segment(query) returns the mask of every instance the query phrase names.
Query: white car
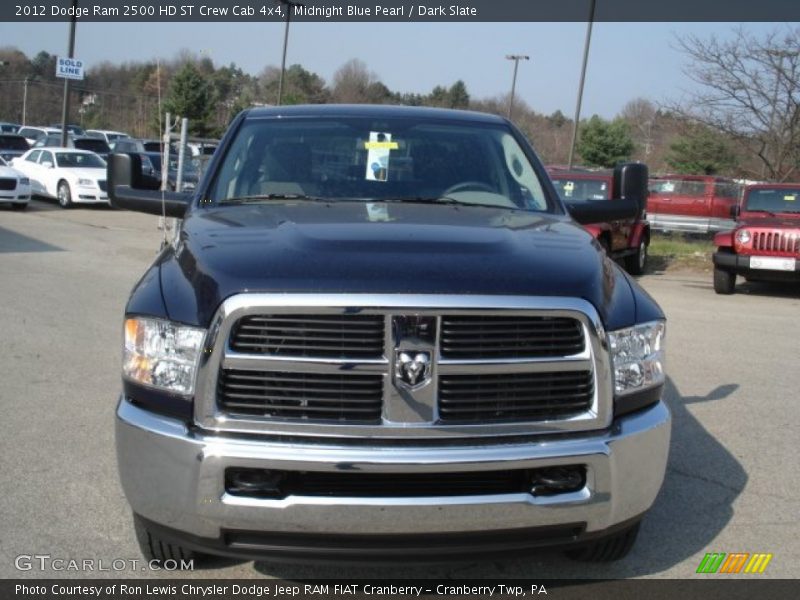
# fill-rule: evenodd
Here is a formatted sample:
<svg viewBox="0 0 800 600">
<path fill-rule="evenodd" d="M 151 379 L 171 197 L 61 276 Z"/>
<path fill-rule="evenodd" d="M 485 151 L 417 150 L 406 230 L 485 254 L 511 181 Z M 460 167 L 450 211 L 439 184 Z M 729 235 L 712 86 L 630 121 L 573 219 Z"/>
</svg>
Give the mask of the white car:
<svg viewBox="0 0 800 600">
<path fill-rule="evenodd" d="M 13 160 L 13 167 L 29 177 L 33 194 L 56 198 L 64 209 L 76 204 L 100 203 L 109 204 L 106 177 L 106 162 L 96 154 L 92 152 L 66 148 L 36 148 Z"/>
<path fill-rule="evenodd" d="M 11 167 L 0 157 L 0 204 L 10 204 L 14 209 L 24 210 L 27 206 L 31 196 L 31 187 L 29 177 L 17 170 Z"/>
<path fill-rule="evenodd" d="M 40 127 L 22 126 L 16 134 L 25 137 L 29 145 L 33 145 L 39 138 L 51 134 L 57 134 L 62 133 L 60 129 L 49 127 Z"/>
</svg>

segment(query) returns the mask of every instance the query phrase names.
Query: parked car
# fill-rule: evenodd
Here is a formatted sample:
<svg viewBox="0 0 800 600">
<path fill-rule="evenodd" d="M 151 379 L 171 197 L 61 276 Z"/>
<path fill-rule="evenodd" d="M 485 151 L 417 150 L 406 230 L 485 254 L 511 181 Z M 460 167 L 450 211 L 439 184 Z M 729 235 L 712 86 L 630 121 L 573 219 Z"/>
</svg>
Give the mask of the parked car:
<svg viewBox="0 0 800 600">
<path fill-rule="evenodd" d="M 571 556 L 585 560 L 618 560 L 632 548 L 641 518 L 654 502 L 663 481 L 670 445 L 670 413 L 662 399 L 665 317 L 655 301 L 606 256 L 595 239 L 577 223 L 605 222 L 611 214 L 636 214 L 648 191 L 645 165 L 620 165 L 616 173 L 622 199 L 564 205 L 525 136 L 504 118 L 483 113 L 414 107 L 313 105 L 251 109 L 235 117 L 195 194 L 139 190 L 139 156 L 113 153 L 108 167 L 113 206 L 183 219 L 175 243 L 166 245 L 131 293 L 124 315 L 123 367 L 115 434 L 120 481 L 131 507 L 140 550 L 152 560 L 191 559 L 196 552 L 250 558 L 427 561 L 501 551 L 516 558 L 532 547 L 569 544 Z"/>
<path fill-rule="evenodd" d="M 131 138 L 116 138 L 111 145 L 114 153 L 142 153 L 147 152 L 143 140 Z"/>
<path fill-rule="evenodd" d="M 90 151 L 96 153 L 105 159 L 111 151 L 109 146 L 103 139 L 86 136 L 75 136 L 69 135 L 67 138 L 67 144 L 65 147 Z M 61 147 L 61 134 L 49 134 L 39 138 L 33 145 L 34 148 L 48 147 L 56 148 Z"/>
<path fill-rule="evenodd" d="M 67 124 L 66 128 L 69 134 L 76 136 L 85 136 L 85 132 L 82 127 L 74 124 Z M 49 127 L 56 129 L 61 132 L 62 128 L 62 124 L 51 124 Z"/>
<path fill-rule="evenodd" d="M 784 183 L 780 184 L 761 184 L 746 186 L 741 204 L 733 208 L 733 214 L 738 218 L 734 230 L 715 235 L 714 243 L 718 250 L 713 254 L 714 271 L 713 280 L 715 292 L 719 294 L 734 294 L 737 276 L 756 281 L 800 281 L 800 183 Z"/>
<path fill-rule="evenodd" d="M 60 130 L 48 127 L 41 127 L 23 126 L 18 130 L 17 134 L 26 138 L 26 139 L 31 146 L 41 137 L 51 134 L 60 134 Z"/>
<path fill-rule="evenodd" d="M 584 226 L 597 239 L 608 255 L 617 260 L 622 260 L 628 272 L 635 275 L 641 275 L 646 267 L 650 237 L 650 227 L 646 219 L 646 204 L 642 204 L 642 210 L 635 215 L 628 218 L 616 219 L 606 222 L 589 224 Z M 568 170 L 557 167 L 548 167 L 548 171 L 558 194 L 568 206 L 576 202 L 595 201 L 610 201 L 621 196 L 615 188 L 613 171 L 578 169 Z"/>
<path fill-rule="evenodd" d="M 737 204 L 740 198 L 742 187 L 733 180 L 720 177 L 695 175 L 666 175 L 650 177 L 647 219 L 653 229 L 668 231 L 679 231 L 697 233 L 705 233 L 728 230 L 735 226 L 731 215 L 731 207 Z"/>
<path fill-rule="evenodd" d="M 122 132 L 107 130 L 85 130 L 85 136 L 103 139 L 109 146 L 118 139 L 128 138 L 132 137 L 129 134 Z"/>
<path fill-rule="evenodd" d="M 7 134 L 15 134 L 20 129 L 21 125 L 13 123 L 5 122 L 0 122 L 0 133 Z"/>
<path fill-rule="evenodd" d="M 19 156 L 20 156 L 30 149 L 30 146 L 26 138 L 20 135 L 14 134 L 4 134 L 0 134 L 0 158 L 4 159 L 8 162 Z"/>
<path fill-rule="evenodd" d="M 57 199 L 62 208 L 70 208 L 73 204 L 100 203 L 108 204 L 106 169 L 106 162 L 95 153 L 81 150 L 62 148 L 35 148 L 13 161 L 13 166 L 31 179 L 32 193 Z"/>
<path fill-rule="evenodd" d="M 7 162 L 2 158 L 0 158 L 0 204 L 6 204 L 15 209 L 24 210 L 27 206 L 31 196 L 31 189 L 29 177 L 17 170 L 9 166 Z"/>
</svg>

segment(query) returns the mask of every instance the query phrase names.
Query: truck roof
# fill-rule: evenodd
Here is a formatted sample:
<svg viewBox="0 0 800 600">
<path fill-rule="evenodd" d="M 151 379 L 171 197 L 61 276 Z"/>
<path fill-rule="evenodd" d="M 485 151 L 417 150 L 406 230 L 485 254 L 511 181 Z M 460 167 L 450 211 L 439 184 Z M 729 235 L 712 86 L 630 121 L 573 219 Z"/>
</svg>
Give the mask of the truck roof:
<svg viewBox="0 0 800 600">
<path fill-rule="evenodd" d="M 275 117 L 280 116 L 305 117 L 311 116 L 318 117 L 361 117 L 382 118 L 403 117 L 415 119 L 448 120 L 478 123 L 493 123 L 498 124 L 508 122 L 504 118 L 493 114 L 462 110 L 425 107 L 390 105 L 328 104 L 315 104 L 313 105 L 295 105 L 252 108 L 248 110 L 247 118 Z"/>
</svg>

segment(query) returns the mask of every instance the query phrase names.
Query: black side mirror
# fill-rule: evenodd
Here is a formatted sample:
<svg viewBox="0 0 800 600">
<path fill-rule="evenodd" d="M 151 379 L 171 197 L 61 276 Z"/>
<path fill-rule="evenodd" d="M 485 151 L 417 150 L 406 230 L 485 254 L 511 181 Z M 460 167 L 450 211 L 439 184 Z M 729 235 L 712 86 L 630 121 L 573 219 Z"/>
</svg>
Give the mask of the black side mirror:
<svg viewBox="0 0 800 600">
<path fill-rule="evenodd" d="M 741 207 L 737 204 L 735 204 L 730 207 L 730 216 L 735 220 L 737 220 L 741 212 Z"/>
<path fill-rule="evenodd" d="M 108 191 L 111 206 L 149 214 L 160 215 L 164 214 L 171 217 L 183 218 L 191 200 L 191 194 L 185 193 L 146 189 L 142 180 L 142 164 L 141 157 L 137 154 L 114 153 L 110 156 L 107 168 Z"/>
<path fill-rule="evenodd" d="M 627 199 L 631 199 L 635 201 L 639 208 L 638 215 L 643 215 L 647 208 L 649 171 L 647 165 L 643 163 L 633 162 L 621 164 L 615 167 L 613 176 L 614 182 L 614 198 Z"/>
<path fill-rule="evenodd" d="M 633 198 L 626 198 L 624 199 L 602 200 L 590 200 L 579 202 L 571 202 L 566 205 L 569 212 L 574 220 L 583 225 L 595 223 L 600 223 L 635 218 L 639 213 L 639 205 Z"/>
</svg>

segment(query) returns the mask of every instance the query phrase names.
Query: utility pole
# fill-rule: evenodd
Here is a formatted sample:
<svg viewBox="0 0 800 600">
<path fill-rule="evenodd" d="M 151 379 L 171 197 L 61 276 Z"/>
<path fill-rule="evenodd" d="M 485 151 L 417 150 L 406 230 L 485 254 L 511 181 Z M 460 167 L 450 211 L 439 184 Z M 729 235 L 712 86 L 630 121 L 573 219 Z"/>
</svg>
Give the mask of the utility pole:
<svg viewBox="0 0 800 600">
<path fill-rule="evenodd" d="M 568 161 L 568 168 L 571 169 L 573 165 L 574 155 L 581 109 L 582 99 L 590 45 L 595 9 L 596 0 L 591 0 L 589 20 L 587 26 L 587 30 L 584 47 L 584 53 L 577 100 L 573 128 L 573 132 Z"/>
<path fill-rule="evenodd" d="M 26 125 L 27 100 L 29 80 L 28 76 L 24 80 L 23 100 L 22 117 L 22 126 Z"/>
<path fill-rule="evenodd" d="M 290 0 L 275 0 L 280 4 L 284 5 L 287 11 L 285 29 L 283 47 L 282 59 L 277 100 L 277 105 L 280 106 L 282 102 L 283 87 L 286 65 L 286 60 L 291 13 L 294 7 L 301 7 L 305 5 Z"/>
<path fill-rule="evenodd" d="M 519 60 L 529 60 L 529 56 L 525 55 L 507 55 L 506 59 L 514 61 L 514 67 L 513 74 L 511 91 L 507 114 L 508 119 L 511 120 L 513 111 L 513 106 L 515 94 L 515 90 L 518 68 Z"/>
<path fill-rule="evenodd" d="M 62 108 L 62 125 L 61 146 L 63 147 L 67 145 L 68 132 L 67 127 L 69 108 L 70 78 L 65 78 L 64 87 L 64 94 Z M 75 34 L 77 18 L 77 8 L 78 0 L 72 0 L 72 5 L 73 11 L 70 25 L 70 29 L 68 49 L 68 56 L 70 59 L 74 58 Z"/>
</svg>

